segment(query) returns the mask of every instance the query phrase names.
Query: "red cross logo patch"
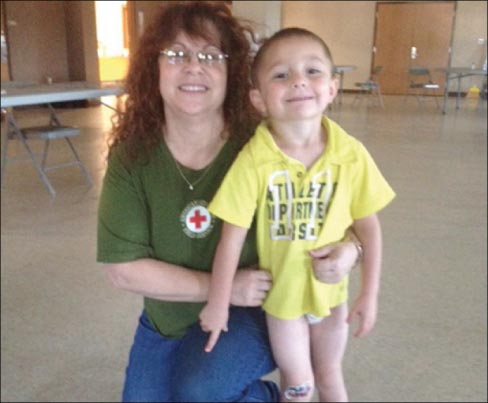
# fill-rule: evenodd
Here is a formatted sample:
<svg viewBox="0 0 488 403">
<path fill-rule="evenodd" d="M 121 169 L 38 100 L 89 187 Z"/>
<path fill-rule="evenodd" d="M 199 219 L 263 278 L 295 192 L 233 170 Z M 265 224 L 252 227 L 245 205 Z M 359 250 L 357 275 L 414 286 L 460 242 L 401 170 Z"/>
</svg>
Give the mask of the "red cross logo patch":
<svg viewBox="0 0 488 403">
<path fill-rule="evenodd" d="M 207 203 L 202 200 L 194 201 L 187 206 L 183 211 L 181 217 L 182 226 L 186 235 L 192 238 L 200 238 L 204 237 L 209 233 L 213 226 L 213 219 L 207 208 Z"/>
</svg>

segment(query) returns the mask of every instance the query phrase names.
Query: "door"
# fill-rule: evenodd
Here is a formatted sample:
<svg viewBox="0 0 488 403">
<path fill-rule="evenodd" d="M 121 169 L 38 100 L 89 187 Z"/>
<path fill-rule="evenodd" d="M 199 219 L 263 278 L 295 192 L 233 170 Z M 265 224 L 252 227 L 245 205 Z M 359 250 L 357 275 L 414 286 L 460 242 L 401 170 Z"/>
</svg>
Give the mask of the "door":
<svg viewBox="0 0 488 403">
<path fill-rule="evenodd" d="M 373 66 L 383 65 L 382 74 L 378 77 L 383 94 L 405 94 L 409 85 L 408 68 L 419 66 L 426 67 L 432 70 L 434 81 L 442 85 L 438 95 L 442 94 L 445 77 L 444 73 L 435 70 L 441 68 L 448 68 L 449 62 L 455 11 L 455 2 L 428 2 L 424 3 L 377 3 Z"/>
</svg>

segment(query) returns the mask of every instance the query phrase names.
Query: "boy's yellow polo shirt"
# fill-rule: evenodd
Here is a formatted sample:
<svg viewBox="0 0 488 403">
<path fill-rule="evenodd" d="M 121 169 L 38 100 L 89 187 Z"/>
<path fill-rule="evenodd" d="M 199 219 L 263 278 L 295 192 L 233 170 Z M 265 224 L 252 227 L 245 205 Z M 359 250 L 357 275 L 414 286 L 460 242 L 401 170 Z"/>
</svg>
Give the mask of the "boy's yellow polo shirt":
<svg viewBox="0 0 488 403">
<path fill-rule="evenodd" d="M 264 310 L 273 316 L 284 319 L 292 319 L 308 313 L 322 317 L 330 314 L 330 309 L 346 301 L 348 278 L 337 284 L 330 285 L 319 282 L 314 276 L 308 251 L 342 239 L 353 221 L 375 213 L 383 208 L 394 198 L 395 194 L 382 175 L 365 147 L 330 119 L 324 117 L 323 122 L 327 135 L 327 143 L 325 152 L 308 171 L 301 162 L 286 155 L 278 148 L 265 124 L 260 124 L 252 138 L 241 151 L 229 171 L 209 207 L 210 212 L 223 220 L 240 227 L 250 228 L 255 213 L 257 220 L 257 243 L 261 269 L 269 270 L 273 278 L 273 285 L 263 305 Z"/>
</svg>

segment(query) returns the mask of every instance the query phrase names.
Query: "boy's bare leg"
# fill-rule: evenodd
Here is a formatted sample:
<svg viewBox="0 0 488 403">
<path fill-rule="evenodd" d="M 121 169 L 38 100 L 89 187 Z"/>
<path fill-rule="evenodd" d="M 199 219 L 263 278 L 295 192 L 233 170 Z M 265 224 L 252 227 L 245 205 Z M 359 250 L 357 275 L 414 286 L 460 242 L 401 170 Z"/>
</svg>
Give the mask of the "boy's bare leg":
<svg viewBox="0 0 488 403">
<path fill-rule="evenodd" d="M 307 402 L 311 400 L 314 388 L 314 383 L 312 367 L 310 356 L 310 342 L 309 325 L 304 317 L 290 320 L 284 320 L 275 318 L 267 314 L 267 321 L 271 345 L 275 360 L 280 370 L 282 397 L 282 402 Z"/>
<path fill-rule="evenodd" d="M 323 319 L 320 323 L 310 326 L 311 350 L 316 384 L 321 402 L 348 402 L 348 397 L 343 377 L 342 366 L 342 362 L 347 344 L 348 334 L 348 325 L 346 321 L 348 313 L 347 303 L 344 303 L 331 310 L 331 315 Z"/>
</svg>

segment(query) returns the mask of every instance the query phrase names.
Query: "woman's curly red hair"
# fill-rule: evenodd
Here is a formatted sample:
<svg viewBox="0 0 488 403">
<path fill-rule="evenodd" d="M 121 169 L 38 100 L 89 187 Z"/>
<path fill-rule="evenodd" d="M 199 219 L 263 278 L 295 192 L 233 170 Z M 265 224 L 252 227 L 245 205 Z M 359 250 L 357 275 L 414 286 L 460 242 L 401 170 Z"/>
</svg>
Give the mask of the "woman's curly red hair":
<svg viewBox="0 0 488 403">
<path fill-rule="evenodd" d="M 118 144 L 124 142 L 130 160 L 148 156 L 152 149 L 158 145 L 161 140 L 161 130 L 165 123 L 162 98 L 159 89 L 159 71 L 158 62 L 160 51 L 172 43 L 181 31 L 189 36 L 210 39 L 209 23 L 215 28 L 220 37 L 222 51 L 229 55 L 227 62 L 227 90 L 223 107 L 224 121 L 230 137 L 247 139 L 258 121 L 258 117 L 249 100 L 250 78 L 250 45 L 246 32 L 252 36 L 252 30 L 245 22 L 234 17 L 226 5 L 202 1 L 171 3 L 162 7 L 140 38 L 136 51 L 131 57 L 129 68 L 125 83 L 126 98 L 122 110 L 113 118 L 113 129 L 109 136 L 109 151 Z"/>
</svg>

